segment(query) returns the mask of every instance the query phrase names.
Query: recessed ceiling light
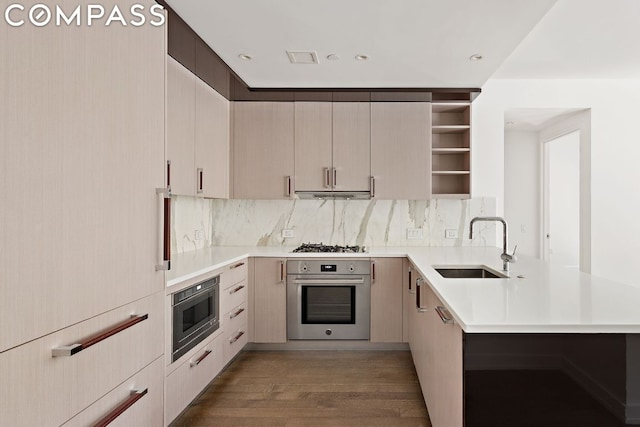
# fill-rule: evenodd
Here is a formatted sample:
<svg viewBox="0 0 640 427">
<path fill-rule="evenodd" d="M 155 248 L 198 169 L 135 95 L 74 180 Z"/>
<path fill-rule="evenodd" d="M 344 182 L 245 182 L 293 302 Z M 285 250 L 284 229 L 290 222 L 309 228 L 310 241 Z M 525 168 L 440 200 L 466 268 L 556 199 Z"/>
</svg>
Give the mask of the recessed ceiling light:
<svg viewBox="0 0 640 427">
<path fill-rule="evenodd" d="M 246 54 L 239 54 L 238 57 L 243 60 L 248 61 L 252 60 L 252 57 L 250 55 Z"/>
<path fill-rule="evenodd" d="M 479 54 L 473 54 L 475 55 L 471 55 L 469 58 L 470 61 L 478 61 L 484 58 L 483 57 L 483 56 Z"/>
<path fill-rule="evenodd" d="M 340 59 L 339 55 L 335 54 L 330 54 L 325 57 L 329 60 L 334 61 L 336 61 Z"/>
<path fill-rule="evenodd" d="M 355 59 L 359 61 L 364 61 L 369 59 L 369 56 L 364 54 L 359 54 L 355 56 Z"/>
</svg>

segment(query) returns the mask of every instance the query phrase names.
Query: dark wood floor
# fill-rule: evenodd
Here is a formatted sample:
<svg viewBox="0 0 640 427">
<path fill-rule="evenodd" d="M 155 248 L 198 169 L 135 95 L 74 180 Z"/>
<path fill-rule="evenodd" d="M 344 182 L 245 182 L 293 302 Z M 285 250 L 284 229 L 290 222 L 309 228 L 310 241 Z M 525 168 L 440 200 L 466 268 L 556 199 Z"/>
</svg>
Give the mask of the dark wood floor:
<svg viewBox="0 0 640 427">
<path fill-rule="evenodd" d="M 238 427 L 245 426 L 321 427 L 326 426 L 377 426 L 392 427 L 416 426 L 430 427 L 429 421 L 410 353 L 403 351 L 315 351 L 259 352 L 249 351 L 242 353 L 172 425 L 173 427 L 228 426 Z"/>
<path fill-rule="evenodd" d="M 418 426 L 431 427 L 422 396 L 410 353 L 405 351 L 315 351 L 263 352 L 248 351 L 242 353 L 171 426 L 176 427 L 231 426 L 235 427 L 250 426 L 270 427 L 379 426 L 389 427 Z M 560 371 L 470 371 L 465 374 L 465 427 L 621 427 L 625 426 L 567 376 Z"/>
</svg>

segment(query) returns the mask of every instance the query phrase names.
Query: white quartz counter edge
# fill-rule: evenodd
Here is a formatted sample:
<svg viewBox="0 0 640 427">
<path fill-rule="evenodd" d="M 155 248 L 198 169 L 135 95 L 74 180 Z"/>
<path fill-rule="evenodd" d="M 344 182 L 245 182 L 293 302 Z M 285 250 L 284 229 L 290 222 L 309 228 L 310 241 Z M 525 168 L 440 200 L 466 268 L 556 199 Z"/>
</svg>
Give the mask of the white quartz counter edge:
<svg viewBox="0 0 640 427">
<path fill-rule="evenodd" d="M 167 274 L 167 287 L 176 286 L 183 282 L 228 266 L 248 257 L 304 258 L 381 257 L 407 257 L 418 271 L 464 331 L 468 333 L 640 333 L 640 288 L 619 283 L 551 265 L 529 257 L 522 257 L 514 264 L 509 279 L 443 279 L 432 266 L 445 265 L 485 265 L 496 270 L 501 270 L 500 250 L 496 248 L 391 247 L 371 248 L 367 254 L 294 254 L 288 247 L 219 247 L 180 254 L 173 261 L 173 270 Z"/>
</svg>

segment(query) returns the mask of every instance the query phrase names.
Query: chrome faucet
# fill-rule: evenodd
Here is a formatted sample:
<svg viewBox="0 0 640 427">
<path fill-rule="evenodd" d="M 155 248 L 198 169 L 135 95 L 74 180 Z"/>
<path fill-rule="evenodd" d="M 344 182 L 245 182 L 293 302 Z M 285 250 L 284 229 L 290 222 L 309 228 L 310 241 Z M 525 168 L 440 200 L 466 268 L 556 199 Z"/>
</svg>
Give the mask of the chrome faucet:
<svg viewBox="0 0 640 427">
<path fill-rule="evenodd" d="M 501 217 L 476 217 L 471 220 L 470 224 L 469 239 L 473 239 L 473 226 L 475 222 L 480 221 L 492 221 L 501 222 L 503 225 L 503 252 L 500 257 L 503 262 L 503 271 L 509 272 L 509 263 L 518 261 L 515 254 L 518 245 L 516 245 L 512 254 L 508 254 L 508 242 L 507 223 L 505 219 Z"/>
</svg>

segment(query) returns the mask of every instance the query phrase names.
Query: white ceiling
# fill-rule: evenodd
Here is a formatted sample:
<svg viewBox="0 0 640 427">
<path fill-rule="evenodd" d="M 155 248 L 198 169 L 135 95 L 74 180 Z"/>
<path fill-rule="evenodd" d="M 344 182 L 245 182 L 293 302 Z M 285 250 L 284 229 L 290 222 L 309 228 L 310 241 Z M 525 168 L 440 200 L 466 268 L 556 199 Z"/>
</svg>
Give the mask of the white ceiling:
<svg viewBox="0 0 640 427">
<path fill-rule="evenodd" d="M 559 0 L 556 4 L 515 50 L 493 76 L 495 78 L 547 78 L 570 79 L 600 78 L 611 79 L 640 79 L 640 57 L 639 53 L 640 31 L 640 0 Z"/>
<path fill-rule="evenodd" d="M 364 88 L 387 87 L 449 87 L 480 88 L 552 6 L 556 0 L 396 0 L 326 0 L 322 1 L 302 0 L 168 0 L 167 2 L 251 88 L 304 87 L 359 87 Z M 290 64 L 286 50 L 318 52 L 319 64 Z M 358 61 L 353 58 L 359 54 L 369 55 L 368 61 Z M 469 57 L 474 54 L 483 55 L 482 61 L 470 61 Z M 240 53 L 252 56 L 252 61 L 244 61 L 239 58 Z M 339 61 L 330 61 L 325 58 L 331 54 L 339 55 Z"/>
</svg>

